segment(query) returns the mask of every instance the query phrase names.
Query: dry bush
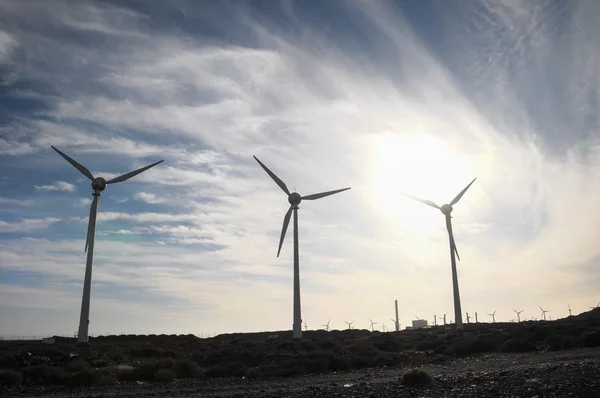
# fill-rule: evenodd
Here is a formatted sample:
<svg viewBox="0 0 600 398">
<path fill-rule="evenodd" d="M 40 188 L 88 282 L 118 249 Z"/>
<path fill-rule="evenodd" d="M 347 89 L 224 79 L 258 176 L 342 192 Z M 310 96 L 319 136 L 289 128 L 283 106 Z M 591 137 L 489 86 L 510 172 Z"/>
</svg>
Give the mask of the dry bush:
<svg viewBox="0 0 600 398">
<path fill-rule="evenodd" d="M 0 369 L 0 385 L 10 385 L 8 386 L 20 385 L 23 379 L 23 375 L 19 372 L 9 369 Z"/>
<path fill-rule="evenodd" d="M 426 385 L 431 383 L 431 378 L 424 370 L 420 369 L 415 369 L 410 372 L 403 375 L 402 384 L 406 386 L 421 386 Z"/>
</svg>

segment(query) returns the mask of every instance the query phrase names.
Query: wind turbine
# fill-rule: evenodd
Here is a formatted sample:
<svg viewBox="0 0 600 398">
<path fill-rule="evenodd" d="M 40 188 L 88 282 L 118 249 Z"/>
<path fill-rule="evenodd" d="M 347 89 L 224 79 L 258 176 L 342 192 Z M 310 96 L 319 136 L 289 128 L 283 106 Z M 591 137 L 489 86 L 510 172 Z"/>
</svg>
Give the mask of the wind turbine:
<svg viewBox="0 0 600 398">
<path fill-rule="evenodd" d="M 588 307 L 593 310 L 593 309 L 600 308 L 600 302 L 594 307 Z"/>
<path fill-rule="evenodd" d="M 457 259 L 460 261 L 460 259 L 452 232 L 451 213 L 453 211 L 453 207 L 461 199 L 464 194 L 476 179 L 474 179 L 448 204 L 441 205 L 441 207 L 431 201 L 419 198 L 403 193 L 402 194 L 407 197 L 432 207 L 439 209 L 445 216 L 447 229 L 449 236 L 450 251 L 452 274 L 454 305 L 456 325 L 456 329 L 460 331 L 463 329 L 462 315 L 460 299 L 455 254 Z"/>
<path fill-rule="evenodd" d="M 568 306 L 569 316 L 572 316 L 572 311 L 570 307 L 570 303 L 568 303 Z"/>
<path fill-rule="evenodd" d="M 448 324 L 446 322 L 446 314 L 443 315 L 443 319 L 444 325 Z"/>
<path fill-rule="evenodd" d="M 517 315 L 519 324 L 521 322 L 520 319 L 520 315 L 523 311 L 524 310 L 518 311 L 514 309 L 513 310 Z"/>
<path fill-rule="evenodd" d="M 303 197 L 298 192 L 290 192 L 284 182 L 280 179 L 271 171 L 254 155 L 255 159 L 266 172 L 275 182 L 288 196 L 288 200 L 290 207 L 285 215 L 282 229 L 277 257 L 279 256 L 292 213 L 294 217 L 294 280 L 293 313 L 293 338 L 302 338 L 301 319 L 300 291 L 299 268 L 298 228 L 298 206 L 302 200 L 315 200 L 351 189 L 348 188 L 308 195 Z"/>
<path fill-rule="evenodd" d="M 327 323 L 323 325 L 320 325 L 326 328 L 324 329 L 327 331 L 331 330 L 330 329 L 329 325 L 330 323 L 330 318 Z"/>
<path fill-rule="evenodd" d="M 78 342 L 83 343 L 88 341 L 89 318 L 91 287 L 93 254 L 96 226 L 96 219 L 98 208 L 98 202 L 102 192 L 108 185 L 125 181 L 163 162 L 162 160 L 128 173 L 122 175 L 107 181 L 101 177 L 94 177 L 88 169 L 53 146 L 51 146 L 54 150 L 92 182 L 93 196 L 94 198 L 91 204 L 90 209 L 85 247 L 87 254 L 82 301 L 78 334 Z"/>
<path fill-rule="evenodd" d="M 372 318 L 369 318 L 371 330 L 373 333 L 374 329 L 374 325 L 378 324 L 379 323 L 375 323 L 370 319 Z"/>
<path fill-rule="evenodd" d="M 468 313 L 466 313 L 467 323 L 470 323 L 470 317 Z"/>
<path fill-rule="evenodd" d="M 352 325 L 354 322 L 355 321 L 349 322 L 345 321 L 343 322 L 347 323 L 349 331 L 351 328 L 352 330 Z"/>
<path fill-rule="evenodd" d="M 382 323 L 382 331 L 385 332 L 386 332 L 386 328 L 385 323 Z"/>
<path fill-rule="evenodd" d="M 542 315 L 545 322 L 546 320 L 546 312 L 549 312 L 549 310 L 544 310 L 540 305 L 539 307 L 542 312 Z"/>
<path fill-rule="evenodd" d="M 486 315 L 493 317 L 492 318 L 494 324 L 495 322 L 495 317 L 496 309 L 493 313 L 489 314 Z"/>
</svg>

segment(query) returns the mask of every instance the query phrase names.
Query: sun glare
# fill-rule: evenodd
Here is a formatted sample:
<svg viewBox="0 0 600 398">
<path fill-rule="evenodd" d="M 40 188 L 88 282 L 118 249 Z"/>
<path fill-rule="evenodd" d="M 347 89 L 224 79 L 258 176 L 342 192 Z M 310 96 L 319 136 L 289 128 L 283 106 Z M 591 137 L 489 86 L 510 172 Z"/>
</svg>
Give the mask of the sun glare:
<svg viewBox="0 0 600 398">
<path fill-rule="evenodd" d="M 434 210 L 402 196 L 399 192 L 403 192 L 430 200 L 440 205 L 449 202 L 473 177 L 469 172 L 467 162 L 458 152 L 442 139 L 426 133 L 411 133 L 397 134 L 386 132 L 377 136 L 373 140 L 372 153 L 372 162 L 373 166 L 371 178 L 373 200 L 388 214 L 392 213 L 404 219 L 416 220 L 424 217 L 429 218 L 427 214 L 435 214 Z"/>
</svg>

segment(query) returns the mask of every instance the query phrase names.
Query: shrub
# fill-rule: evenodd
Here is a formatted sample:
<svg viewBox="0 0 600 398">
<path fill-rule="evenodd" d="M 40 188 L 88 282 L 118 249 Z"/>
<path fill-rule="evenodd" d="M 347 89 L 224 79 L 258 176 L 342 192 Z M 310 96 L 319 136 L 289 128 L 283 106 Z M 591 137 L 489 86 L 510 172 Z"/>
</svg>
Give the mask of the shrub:
<svg viewBox="0 0 600 398">
<path fill-rule="evenodd" d="M 175 361 L 175 371 L 178 378 L 200 378 L 204 377 L 204 372 L 198 365 L 198 364 L 188 359 L 184 359 Z"/>
<path fill-rule="evenodd" d="M 259 377 L 260 377 L 261 373 L 259 368 L 255 367 L 253 367 L 246 370 L 246 377 L 251 380 L 253 380 Z"/>
<path fill-rule="evenodd" d="M 158 369 L 154 375 L 153 380 L 159 382 L 171 382 L 175 380 L 176 378 L 176 373 L 169 369 Z"/>
<path fill-rule="evenodd" d="M 546 339 L 545 344 L 546 348 L 551 351 L 555 351 L 563 349 L 563 345 L 564 345 L 563 341 L 563 337 L 557 334 L 552 334 Z"/>
<path fill-rule="evenodd" d="M 402 380 L 402 384 L 406 386 L 421 386 L 426 385 L 431 383 L 431 378 L 424 370 L 420 369 L 414 369 L 408 373 L 404 374 Z"/>
<path fill-rule="evenodd" d="M 447 355 L 451 355 L 455 354 L 456 350 L 453 345 L 443 344 L 438 346 L 432 351 L 436 354 Z"/>
<path fill-rule="evenodd" d="M 201 378 L 205 376 L 204 371 L 195 363 L 189 360 L 180 360 L 164 359 L 158 361 L 148 362 L 141 365 L 136 368 L 123 370 L 119 372 L 118 379 L 122 381 L 150 381 L 155 380 L 155 375 L 159 370 L 164 369 L 171 371 L 177 378 Z"/>
<path fill-rule="evenodd" d="M 27 368 L 23 370 L 23 377 L 26 383 L 36 383 L 57 384 L 61 384 L 65 382 L 68 378 L 68 374 L 63 369 L 59 367 L 55 367 L 51 366 L 42 365 L 40 366 L 35 366 Z"/>
<path fill-rule="evenodd" d="M 505 342 L 501 347 L 501 351 L 504 352 L 515 353 L 519 353 L 535 351 L 536 347 L 530 342 L 522 339 L 514 338 L 515 339 L 510 339 Z"/>
<path fill-rule="evenodd" d="M 478 353 L 495 352 L 498 350 L 498 346 L 496 342 L 488 338 L 483 337 L 479 337 L 474 339 L 470 339 L 456 344 L 455 346 L 457 354 L 471 354 Z"/>
<path fill-rule="evenodd" d="M 80 358 L 76 358 L 67 363 L 64 367 L 65 371 L 69 373 L 76 373 L 81 371 L 85 369 L 86 368 L 91 367 L 89 363 Z"/>
<path fill-rule="evenodd" d="M 9 385 L 13 386 L 16 385 L 20 385 L 23 379 L 23 375 L 19 372 L 9 369 L 0 369 L 0 385 Z"/>
<path fill-rule="evenodd" d="M 84 369 L 70 376 L 68 380 L 68 385 L 74 387 L 86 386 L 90 386 L 96 383 L 97 379 L 97 374 L 93 370 L 88 368 L 84 368 Z"/>
<path fill-rule="evenodd" d="M 584 346 L 589 347 L 596 347 L 600 346 L 600 329 L 597 329 L 593 330 L 589 330 L 583 333 L 582 336 L 582 342 Z"/>
<path fill-rule="evenodd" d="M 163 351 L 160 349 L 150 345 L 145 346 L 141 346 L 133 348 L 130 351 L 131 356 L 135 358 L 158 358 L 163 356 Z"/>
</svg>

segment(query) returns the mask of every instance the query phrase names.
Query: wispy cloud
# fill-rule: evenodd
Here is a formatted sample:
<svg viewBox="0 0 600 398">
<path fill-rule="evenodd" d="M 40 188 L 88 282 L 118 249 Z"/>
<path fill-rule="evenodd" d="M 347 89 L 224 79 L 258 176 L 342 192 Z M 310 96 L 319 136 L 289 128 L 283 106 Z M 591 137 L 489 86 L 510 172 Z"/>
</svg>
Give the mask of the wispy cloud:
<svg viewBox="0 0 600 398">
<path fill-rule="evenodd" d="M 140 192 L 135 195 L 136 199 L 138 199 L 150 204 L 156 204 L 163 203 L 167 200 L 159 198 L 154 194 L 152 193 Z"/>
<path fill-rule="evenodd" d="M 72 191 L 76 190 L 74 185 L 64 181 L 57 181 L 53 184 L 49 185 L 34 185 L 35 189 L 41 191 Z"/>
<path fill-rule="evenodd" d="M 29 231 L 47 228 L 53 224 L 62 221 L 58 218 L 47 217 L 40 219 L 20 219 L 19 221 L 11 222 L 7 222 L 0 219 L 0 232 L 6 232 L 10 233 L 21 232 L 27 232 Z"/>
</svg>

